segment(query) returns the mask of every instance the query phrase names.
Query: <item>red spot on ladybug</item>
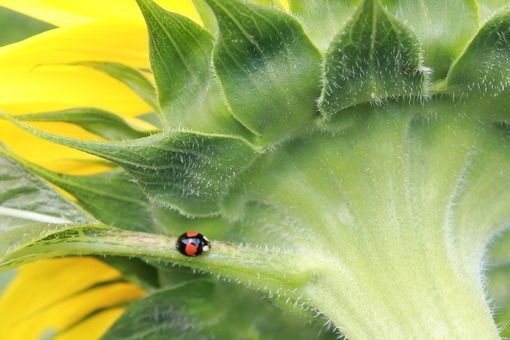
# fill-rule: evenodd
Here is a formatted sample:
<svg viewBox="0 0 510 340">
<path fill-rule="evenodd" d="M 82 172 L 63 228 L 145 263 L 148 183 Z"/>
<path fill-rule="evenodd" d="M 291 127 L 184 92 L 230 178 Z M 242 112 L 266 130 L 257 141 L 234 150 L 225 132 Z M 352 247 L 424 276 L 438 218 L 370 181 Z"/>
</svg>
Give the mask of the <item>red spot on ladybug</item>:
<svg viewBox="0 0 510 340">
<path fill-rule="evenodd" d="M 200 255 L 204 252 L 207 252 L 210 248 L 210 241 L 203 235 L 197 232 L 186 232 L 178 238 L 176 243 L 176 247 L 180 253 L 186 256 L 190 256 L 192 257 Z"/>
</svg>

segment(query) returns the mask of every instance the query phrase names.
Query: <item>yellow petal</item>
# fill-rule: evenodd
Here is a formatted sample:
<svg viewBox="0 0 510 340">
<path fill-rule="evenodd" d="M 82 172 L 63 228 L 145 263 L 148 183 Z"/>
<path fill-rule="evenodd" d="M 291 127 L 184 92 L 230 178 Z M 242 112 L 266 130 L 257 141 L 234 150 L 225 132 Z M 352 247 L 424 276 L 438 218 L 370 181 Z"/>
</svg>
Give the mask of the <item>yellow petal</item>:
<svg viewBox="0 0 510 340">
<path fill-rule="evenodd" d="M 83 340 L 98 339 L 104 334 L 104 330 L 106 330 L 110 328 L 114 321 L 118 319 L 123 313 L 125 309 L 123 308 L 112 308 L 98 314 L 82 322 L 65 333 L 55 337 L 55 340 Z"/>
<path fill-rule="evenodd" d="M 15 0 L 0 0 L 0 5 L 52 24 L 56 26 L 69 26 L 77 25 L 93 21 L 99 21 L 114 18 L 118 18 L 142 20 L 140 11 L 134 0 L 110 0 L 106 1 L 98 0 Z M 169 10 L 182 14 L 198 22 L 200 20 L 191 0 L 159 0 L 158 3 Z"/>
<path fill-rule="evenodd" d="M 92 106 L 131 116 L 151 111 L 150 107 L 139 98 L 124 84 L 90 68 L 61 65 L 81 61 L 102 61 L 123 63 L 138 68 L 149 68 L 147 48 L 147 35 L 145 27 L 140 22 L 123 20 L 88 24 L 80 27 L 57 29 L 42 34 L 17 44 L 11 45 L 0 49 L 0 109 L 12 114 L 50 111 L 82 106 Z"/>
<path fill-rule="evenodd" d="M 63 259 L 42 260 L 20 267 L 19 272 L 0 298 L 0 328 L 3 340 L 34 339 L 40 339 L 44 333 L 53 330 L 64 330 L 94 311 L 137 299 L 145 294 L 142 290 L 135 285 L 123 282 L 106 285 L 87 290 L 95 284 L 117 279 L 121 277 L 119 272 L 98 260 L 91 258 L 61 258 Z M 77 335 L 78 328 L 70 328 L 68 334 L 64 333 L 61 339 L 89 339 L 98 338 L 116 319 L 120 315 L 119 309 L 115 308 L 88 320 L 87 324 L 77 326 L 82 327 L 87 326 L 86 332 L 82 333 L 82 337 L 72 337 Z"/>
<path fill-rule="evenodd" d="M 99 72 L 83 67 L 40 67 L 25 73 L 2 73 L 0 81 L 0 109 L 10 114 L 43 112 L 78 107 L 93 107 L 100 108 L 128 116 L 133 116 L 153 111 L 150 107 L 137 96 L 125 85 Z"/>
<path fill-rule="evenodd" d="M 115 20 L 109 21 L 97 22 L 70 28 L 55 29 L 42 33 L 18 43 L 0 48 L 0 72 L 8 71 L 13 69 L 22 69 L 29 70 L 39 65 L 70 63 L 80 61 L 106 61 L 123 63 L 136 68 L 149 68 L 147 29 L 141 21 Z"/>
</svg>

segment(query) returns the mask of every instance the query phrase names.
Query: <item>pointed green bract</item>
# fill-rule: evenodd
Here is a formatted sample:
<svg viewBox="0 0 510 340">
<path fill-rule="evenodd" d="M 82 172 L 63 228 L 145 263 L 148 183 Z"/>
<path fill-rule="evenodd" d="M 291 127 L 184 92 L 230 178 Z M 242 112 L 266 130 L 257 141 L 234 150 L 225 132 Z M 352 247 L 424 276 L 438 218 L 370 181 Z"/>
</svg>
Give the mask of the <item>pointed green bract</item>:
<svg viewBox="0 0 510 340">
<path fill-rule="evenodd" d="M 26 170 L 24 166 L 8 156 L 9 152 L 1 146 L 0 148 L 0 233 L 8 233 L 13 236 L 10 240 L 14 242 L 22 240 L 22 234 L 18 231 L 18 227 L 39 223 L 48 223 L 61 224 L 82 222 L 91 222 L 95 220 L 74 203 L 60 194 L 46 182 Z M 4 247 L 10 246 L 6 234 L 1 234 L 0 239 L 4 242 L 0 248 L 0 252 L 6 251 Z"/>
<path fill-rule="evenodd" d="M 145 18 L 149 33 L 149 54 L 156 84 L 162 119 L 166 128 L 181 128 L 181 122 L 192 109 L 203 100 L 210 82 L 210 65 L 213 42 L 213 38 L 209 33 L 186 17 L 166 11 L 150 0 L 138 0 L 138 4 Z"/>
<path fill-rule="evenodd" d="M 482 27 L 461 56 L 454 62 L 447 79 L 444 93 L 452 97 L 456 102 L 469 107 L 469 114 L 478 116 L 482 121 L 510 124 L 508 95 L 510 94 L 510 51 L 509 47 L 510 35 L 510 12 L 507 10 L 495 16 Z"/>
<path fill-rule="evenodd" d="M 134 128 L 121 117 L 117 115 L 107 111 L 95 108 L 74 108 L 55 112 L 39 113 L 35 114 L 19 115 L 16 117 L 20 120 L 38 122 L 63 122 L 77 125 L 90 132 L 108 140 L 121 140 L 142 138 L 150 135 L 151 131 L 144 131 Z"/>
<path fill-rule="evenodd" d="M 23 166 L 7 156 L 7 152 L 2 148 L 0 148 L 0 194 L 0 267 L 4 267 L 6 259 L 12 254 L 31 245 L 38 240 L 57 232 L 62 232 L 70 228 L 74 223 L 95 222 L 96 220 L 85 212 L 78 206 L 63 196 L 48 184 L 26 170 Z M 15 256 L 11 263 L 18 263 L 18 258 Z M 37 260 L 37 255 L 31 260 Z"/>
<path fill-rule="evenodd" d="M 161 228 L 155 224 L 152 214 L 152 205 L 148 198 L 144 195 L 139 185 L 133 181 L 131 176 L 121 169 L 118 169 L 102 173 L 85 176 L 75 176 L 63 174 L 47 173 L 41 175 L 51 182 L 65 190 L 75 197 L 81 206 L 103 223 L 127 230 L 151 232 L 161 232 Z"/>
<path fill-rule="evenodd" d="M 7 250 L 0 255 L 0 272 L 42 259 L 66 256 L 89 255 L 115 255 L 124 252 L 124 256 L 133 249 L 122 239 L 139 236 L 143 237 L 142 233 L 134 234 L 127 232 L 123 233 L 117 229 L 112 227 L 98 224 L 53 224 L 44 223 L 23 226 L 3 233 L 0 239 L 0 249 Z M 118 245 L 105 239 L 109 236 L 118 241 Z"/>
<path fill-rule="evenodd" d="M 41 138 L 99 156 L 123 167 L 134 179 L 150 199 L 161 205 L 175 208 L 186 214 L 200 216 L 220 213 L 223 199 L 228 193 L 236 178 L 245 171 L 259 154 L 251 145 L 243 139 L 231 136 L 211 135 L 182 131 L 166 132 L 139 139 L 122 142 L 101 142 L 77 140 L 40 131 L 0 112 L 1 115 L 23 129 Z"/>
<path fill-rule="evenodd" d="M 444 79 L 453 60 L 459 55 L 478 28 L 479 18 L 477 0 L 451 0 L 447 1 L 429 0 L 416 1 L 400 0 L 381 0 L 382 4 L 402 22 L 409 26 L 418 37 L 423 51 L 425 65 L 431 69 L 431 77 L 435 80 Z"/>
<path fill-rule="evenodd" d="M 454 64 L 447 78 L 448 91 L 454 93 L 457 98 L 462 97 L 466 98 L 473 97 L 477 98 L 484 97 L 490 101 L 492 97 L 496 97 L 508 95 L 510 84 L 510 51 L 509 47 L 510 35 L 510 12 L 506 11 L 493 18 L 484 25 L 477 34 L 464 52 Z"/>
<path fill-rule="evenodd" d="M 184 117 L 179 117 L 179 127 L 182 129 L 197 131 L 210 134 L 217 134 L 234 135 L 243 137 L 249 141 L 254 135 L 248 130 L 232 116 L 226 103 L 220 85 L 216 80 L 210 84 L 202 101 L 196 104 L 194 108 Z"/>
<path fill-rule="evenodd" d="M 338 33 L 350 18 L 359 0 L 288 0 L 290 10 L 299 20 L 303 22 L 303 26 L 309 37 L 321 51 L 326 51 L 333 36 Z"/>
<path fill-rule="evenodd" d="M 138 185 L 132 181 L 132 177 L 121 169 L 85 176 L 78 176 L 56 173 L 25 161 L 20 161 L 25 167 L 55 185 L 63 189 L 74 197 L 80 205 L 102 223 L 115 226 L 127 230 L 153 232 L 161 231 L 157 225 L 152 214 L 153 207 Z"/>
<path fill-rule="evenodd" d="M 233 114 L 243 125 L 256 134 L 263 145 L 268 145 L 284 138 L 293 131 L 309 122 L 316 112 L 315 99 L 319 96 L 320 62 L 320 54 L 306 36 L 298 22 L 288 15 L 280 11 L 235 0 L 207 0 L 217 19 L 220 33 L 214 55 L 214 65 L 224 92 Z"/>
<path fill-rule="evenodd" d="M 324 77 L 322 93 L 319 102 L 319 106 L 325 117 L 329 117 L 346 108 L 355 105 L 368 102 L 379 104 L 390 98 L 405 97 L 409 98 L 422 96 L 426 94 L 426 84 L 427 76 L 425 68 L 422 66 L 418 41 L 412 32 L 400 22 L 390 15 L 377 0 L 364 0 L 360 4 L 352 19 L 341 32 L 333 40 L 326 55 L 324 63 Z"/>
</svg>

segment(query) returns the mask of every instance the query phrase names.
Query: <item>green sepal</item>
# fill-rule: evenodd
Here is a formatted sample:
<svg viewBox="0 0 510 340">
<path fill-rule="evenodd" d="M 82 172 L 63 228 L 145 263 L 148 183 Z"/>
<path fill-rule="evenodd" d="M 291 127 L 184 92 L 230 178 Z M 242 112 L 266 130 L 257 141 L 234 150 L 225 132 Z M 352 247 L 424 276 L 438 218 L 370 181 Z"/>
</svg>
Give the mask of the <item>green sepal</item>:
<svg viewBox="0 0 510 340">
<path fill-rule="evenodd" d="M 95 219 L 48 184 L 28 171 L 20 164 L 7 156 L 8 152 L 4 149 L 0 148 L 0 202 L 0 271 L 34 261 L 40 258 L 37 253 L 33 253 L 22 259 L 14 254 L 31 247 L 37 241 L 56 233 L 65 232 L 75 223 L 98 223 Z"/>
<path fill-rule="evenodd" d="M 241 123 L 258 136 L 259 142 L 263 145 L 271 144 L 284 138 L 293 131 L 307 124 L 317 111 L 315 101 L 320 93 L 319 83 L 320 75 L 320 54 L 309 40 L 299 23 L 292 17 L 278 10 L 235 0 L 205 0 L 216 16 L 219 28 L 219 36 L 213 58 L 216 71 L 232 113 Z"/>
<path fill-rule="evenodd" d="M 65 256 L 78 256 L 87 255 L 136 257 L 148 262 L 160 264 L 169 263 L 176 265 L 187 266 L 202 271 L 212 272 L 226 279 L 247 283 L 252 287 L 268 293 L 274 302 L 298 315 L 308 316 L 306 312 L 297 303 L 300 299 L 302 286 L 313 277 L 317 267 L 323 270 L 328 263 L 319 258 L 299 253 L 249 247 L 211 240 L 213 249 L 197 258 L 183 256 L 175 247 L 177 237 L 155 234 L 122 230 L 110 226 L 95 224 L 56 225 L 52 224 L 34 224 L 18 228 L 20 234 L 33 235 L 22 243 L 14 243 L 12 237 L 6 241 L 1 240 L 1 245 L 11 245 L 0 257 L 0 269 L 5 270 L 41 259 Z M 274 292 L 282 292 L 274 296 Z M 300 264 L 297 269 L 296 263 Z"/>
<path fill-rule="evenodd" d="M 96 221 L 93 217 L 89 215 L 73 202 L 66 198 L 47 183 L 28 171 L 24 166 L 8 156 L 10 153 L 4 148 L 0 146 L 0 201 L 0 254 L 12 247 L 16 248 L 16 244 L 23 244 L 44 231 L 44 227 L 35 233 L 24 234 L 20 231 L 20 227 L 37 223 L 50 223 L 59 224 L 87 222 L 92 223 Z"/>
<path fill-rule="evenodd" d="M 37 224 L 24 225 L 2 232 L 2 236 L 0 239 L 0 271 L 9 269 L 41 259 L 58 257 L 63 256 L 84 255 L 88 255 L 101 253 L 103 255 L 116 255 L 116 249 L 108 250 L 108 243 L 101 240 L 101 236 L 106 232 L 116 232 L 116 228 L 95 224 L 65 224 L 39 223 Z M 73 246 L 79 243 L 80 247 Z M 101 252 L 97 249 L 105 249 Z"/>
<path fill-rule="evenodd" d="M 133 182 L 133 178 L 122 169 L 117 169 L 101 173 L 84 176 L 75 176 L 71 175 L 54 173 L 40 169 L 38 173 L 47 180 L 60 187 L 75 197 L 80 205 L 89 212 L 102 223 L 120 228 L 126 230 L 153 232 L 161 232 L 152 217 L 152 204 L 143 193 L 139 185 Z M 36 172 L 33 168 L 32 171 Z"/>
<path fill-rule="evenodd" d="M 322 95 L 319 100 L 319 107 L 326 118 L 327 118 L 350 106 L 368 102 L 379 104 L 390 98 L 404 97 L 408 98 L 424 96 L 427 91 L 427 71 L 422 65 L 418 40 L 410 30 L 385 10 L 378 0 L 365 0 L 360 2 L 359 6 L 352 19 L 346 26 L 343 31 L 334 38 L 325 57 Z"/>
<path fill-rule="evenodd" d="M 155 88 L 152 82 L 140 71 L 124 64 L 109 62 L 85 61 L 83 62 L 73 63 L 72 65 L 84 66 L 89 67 L 106 74 L 111 77 L 122 82 L 150 106 L 156 112 L 160 111 L 156 96 Z"/>
<path fill-rule="evenodd" d="M 485 117 L 501 114 L 508 123 L 508 98 L 510 83 L 510 51 L 509 47 L 510 35 L 510 12 L 506 11 L 497 15 L 485 24 L 471 42 L 464 52 L 454 63 L 448 76 L 446 93 L 451 93 L 455 99 L 465 101 L 474 106 L 476 110 L 481 111 Z"/>
<path fill-rule="evenodd" d="M 219 83 L 216 81 L 210 84 L 202 101 L 196 104 L 192 111 L 188 112 L 185 116 L 179 117 L 180 121 L 178 123 L 179 129 L 197 131 L 204 133 L 215 134 L 234 135 L 242 137 L 248 140 L 253 139 L 253 134 L 248 130 L 232 116 L 226 103 Z"/>
<path fill-rule="evenodd" d="M 136 0 L 145 18 L 149 33 L 149 54 L 156 85 L 161 113 L 165 128 L 172 127 L 183 127 L 180 122 L 185 120 L 186 115 L 194 109 L 196 105 L 204 100 L 211 78 L 210 66 L 213 44 L 213 37 L 204 29 L 186 17 L 165 10 L 151 0 Z"/>
<path fill-rule="evenodd" d="M 142 131 L 132 126 L 121 117 L 113 113 L 101 109 L 85 107 L 86 108 L 76 108 L 60 111 L 43 113 L 20 115 L 16 116 L 19 120 L 38 122 L 63 122 L 77 125 L 90 132 L 108 140 L 121 140 L 142 138 L 147 136 L 156 131 Z"/>
<path fill-rule="evenodd" d="M 465 47 L 467 43 L 477 31 L 479 22 L 478 5 L 476 0 L 452 0 L 440 2 L 433 0 L 414 1 L 402 0 L 381 0 L 383 5 L 402 22 L 409 26 L 418 37 L 423 51 L 424 64 L 432 69 L 431 76 L 435 81 L 445 78 L 453 60 L 458 57 Z M 452 18 L 462 18 L 457 20 Z"/>
<path fill-rule="evenodd" d="M 79 140 L 52 134 L 38 130 L 7 115 L 0 111 L 0 115 L 26 131 L 46 140 L 71 147 L 106 159 L 124 168 L 133 178 L 151 200 L 158 204 L 178 209 L 181 213 L 196 216 L 204 216 L 220 213 L 223 199 L 227 195 L 236 178 L 247 169 L 259 153 L 255 148 L 244 139 L 233 136 L 212 135 L 183 131 L 171 131 L 155 134 L 148 137 L 120 142 L 100 142 Z"/>
<path fill-rule="evenodd" d="M 289 8 L 292 13 L 302 22 L 305 30 L 310 38 L 321 51 L 326 51 L 332 38 L 346 23 L 356 8 L 358 0 L 345 0 L 341 1 L 335 0 L 288 0 Z"/>
<path fill-rule="evenodd" d="M 154 208 L 139 186 L 132 181 L 132 177 L 122 169 L 117 169 L 96 174 L 81 176 L 57 173 L 36 165 L 11 154 L 10 156 L 15 159 L 27 169 L 55 185 L 63 189 L 74 197 L 79 205 L 103 223 L 127 230 L 151 232 L 160 232 L 152 214 Z"/>
<path fill-rule="evenodd" d="M 317 322 L 306 322 L 294 316 L 282 313 L 267 300 L 262 299 L 260 295 L 241 286 L 223 282 L 200 279 L 173 286 L 157 292 L 132 304 L 121 317 L 104 336 L 102 340 L 122 339 L 209 339 L 337 339 L 338 335 L 330 331 L 323 331 Z"/>
<path fill-rule="evenodd" d="M 199 14 L 202 21 L 204 27 L 214 36 L 218 36 L 218 27 L 215 16 L 211 8 L 207 5 L 205 0 L 192 0 L 193 4 L 195 8 Z M 281 1 L 277 0 L 253 0 L 250 2 L 278 8 L 283 9 Z"/>
</svg>

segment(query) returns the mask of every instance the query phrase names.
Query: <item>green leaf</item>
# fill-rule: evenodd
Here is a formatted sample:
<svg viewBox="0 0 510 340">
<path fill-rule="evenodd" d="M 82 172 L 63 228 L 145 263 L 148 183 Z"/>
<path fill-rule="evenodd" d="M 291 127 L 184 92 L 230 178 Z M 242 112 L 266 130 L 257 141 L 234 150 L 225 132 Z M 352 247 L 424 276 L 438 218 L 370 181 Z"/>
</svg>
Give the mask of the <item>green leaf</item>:
<svg viewBox="0 0 510 340">
<path fill-rule="evenodd" d="M 148 79 L 147 79 L 143 73 L 136 69 L 120 63 L 86 61 L 82 62 L 74 63 L 71 65 L 76 65 L 89 67 L 106 74 L 115 79 L 120 81 L 126 85 L 157 112 L 160 111 L 157 101 L 155 89 L 153 83 Z"/>
<path fill-rule="evenodd" d="M 73 228 L 72 223 L 97 223 L 94 219 L 48 184 L 26 170 L 22 165 L 7 157 L 5 149 L 0 149 L 0 192 L 0 268 L 5 269 L 10 268 L 42 258 L 48 257 L 37 252 L 30 252 L 37 241 L 58 233 L 63 233 Z M 22 256 L 20 253 L 26 252 L 29 248 L 29 252 Z"/>
<path fill-rule="evenodd" d="M 510 92 L 510 51 L 508 47 L 510 39 L 510 11 L 507 10 L 494 17 L 483 26 L 460 57 L 453 65 L 446 82 L 447 86 L 443 93 L 450 96 L 459 104 L 469 108 L 468 113 L 490 123 L 497 122 L 500 129 L 508 131 L 508 125 L 510 121 L 508 96 Z"/>
<path fill-rule="evenodd" d="M 267 145 L 286 137 L 289 133 L 307 124 L 316 112 L 315 100 L 320 93 L 319 85 L 320 73 L 320 55 L 310 41 L 297 21 L 290 16 L 278 10 L 235 0 L 205 0 L 216 16 L 220 34 L 214 55 L 214 65 L 227 100 L 233 114 L 241 123 L 258 136 L 260 143 Z"/>
<path fill-rule="evenodd" d="M 213 43 L 213 37 L 202 28 L 188 19 L 167 11 L 161 8 L 151 1 L 142 0 L 140 4 L 149 28 L 151 62 L 158 89 L 160 103 L 163 109 L 164 128 L 198 131 L 206 133 L 223 134 L 242 136 L 248 139 L 252 137 L 251 133 L 231 115 L 218 82 L 212 79 L 211 63 Z M 196 1 L 203 20 L 214 32 L 216 28 L 212 11 L 203 1 Z"/>
<path fill-rule="evenodd" d="M 95 108 L 75 108 L 54 112 L 20 115 L 17 116 L 18 119 L 27 121 L 48 122 L 64 122 L 77 125 L 88 131 L 108 140 L 116 140 L 135 139 L 145 137 L 151 134 L 151 131 L 142 131 L 133 127 L 121 117 L 117 115 L 107 111 Z"/>
<path fill-rule="evenodd" d="M 81 222 L 91 222 L 96 221 L 79 207 L 61 194 L 48 184 L 26 170 L 23 166 L 7 156 L 7 151 L 0 146 L 0 193 L 0 252 L 3 252 L 19 243 L 26 243 L 41 232 L 45 232 L 44 224 L 37 230 L 26 235 L 19 229 L 23 226 L 29 226 L 37 223 L 48 223 L 61 224 Z M 49 230 L 55 227 L 45 226 Z"/>
<path fill-rule="evenodd" d="M 111 161 L 124 168 L 135 180 L 150 199 L 160 204 L 176 208 L 185 214 L 200 216 L 220 213 L 223 199 L 227 195 L 236 178 L 248 168 L 252 162 L 259 154 L 254 147 L 243 139 L 232 136 L 210 135 L 192 132 L 172 131 L 156 134 L 148 137 L 120 142 L 101 142 L 77 140 L 40 131 L 21 122 L 5 114 L 0 111 L 1 115 L 19 127 L 41 138 L 93 154 Z"/>
<path fill-rule="evenodd" d="M 122 316 L 106 334 L 103 339 L 209 339 L 337 339 L 338 335 L 326 331 L 322 331 L 317 323 L 308 323 L 278 310 L 266 300 L 261 299 L 260 295 L 243 287 L 218 281 L 212 281 L 203 279 L 174 286 L 151 295 L 132 304 Z"/>
<path fill-rule="evenodd" d="M 43 168 L 12 155 L 16 159 L 28 169 L 55 185 L 65 190 L 76 198 L 78 204 L 90 213 L 98 220 L 105 224 L 128 230 L 154 232 L 163 231 L 157 225 L 152 214 L 154 209 L 150 201 L 143 193 L 139 185 L 133 182 L 133 178 L 121 169 L 117 169 L 101 173 L 83 176 L 79 176 L 57 173 Z"/>
<path fill-rule="evenodd" d="M 0 240 L 0 271 L 17 267 L 41 259 L 63 256 L 99 254 L 108 255 L 116 255 L 116 249 L 109 250 L 108 245 L 101 241 L 101 235 L 116 229 L 110 227 L 98 225 L 63 224 L 42 223 L 38 224 L 25 225 L 3 231 Z M 97 249 L 104 249 L 102 253 Z M 76 243 L 80 245 L 75 248 Z"/>
<path fill-rule="evenodd" d="M 381 0 L 382 4 L 401 21 L 410 27 L 418 37 L 423 51 L 424 59 L 424 64 L 431 68 L 431 77 L 436 80 L 445 78 L 453 60 L 457 58 L 478 28 L 478 6 L 476 0 L 454 0 L 444 1 L 430 0 L 418 1 L 396 0 Z M 452 18 L 463 18 L 460 20 L 452 20 Z"/>
<path fill-rule="evenodd" d="M 127 230 L 153 232 L 162 232 L 163 230 L 155 224 L 152 215 L 153 205 L 143 193 L 139 185 L 133 182 L 133 178 L 122 169 L 118 169 L 96 174 L 85 176 L 76 176 L 46 172 L 38 171 L 42 177 L 64 189 L 76 198 L 81 206 L 104 224 L 113 226 Z"/>
<path fill-rule="evenodd" d="M 210 251 L 198 258 L 190 258 L 179 253 L 175 246 L 177 237 L 138 232 L 126 231 L 108 226 L 95 224 L 73 225 L 66 228 L 45 224 L 22 227 L 19 233 L 32 233 L 33 238 L 23 243 L 13 243 L 14 239 L 0 240 L 0 246 L 4 247 L 4 243 L 10 246 L 4 254 L 0 254 L 0 268 L 5 270 L 40 259 L 64 256 L 74 256 L 89 255 L 137 257 L 153 263 L 169 263 L 188 266 L 203 271 L 214 272 L 224 278 L 241 282 L 252 282 L 254 288 L 270 292 L 283 292 L 273 296 L 274 301 L 299 315 L 307 315 L 297 303 L 301 298 L 297 288 L 302 287 L 310 278 L 318 267 L 324 268 L 325 263 L 319 258 L 294 252 L 245 247 L 212 240 L 214 251 Z M 299 268 L 295 268 L 295 263 L 300 263 Z M 282 291 L 285 286 L 289 291 Z"/>
<path fill-rule="evenodd" d="M 363 0 L 360 4 L 352 19 L 346 26 L 343 31 L 334 38 L 325 58 L 323 90 L 319 102 L 319 107 L 325 116 L 329 117 L 346 108 L 355 105 L 368 102 L 380 104 L 389 99 L 399 97 L 419 97 L 426 94 L 427 71 L 422 65 L 418 41 L 412 32 L 400 22 L 389 14 L 377 0 Z"/>
<path fill-rule="evenodd" d="M 490 102 L 495 97 L 502 97 L 508 95 L 510 83 L 510 50 L 508 47 L 510 39 L 510 12 L 507 11 L 496 16 L 484 25 L 473 39 L 465 51 L 453 65 L 447 80 L 448 92 L 452 92 L 457 97 L 473 97 L 477 98 L 484 97 Z M 508 107 L 506 99 L 501 101 Z"/>
<path fill-rule="evenodd" d="M 181 122 L 194 107 L 204 99 L 211 79 L 210 66 L 213 43 L 213 37 L 201 27 L 184 16 L 166 11 L 150 0 L 137 0 L 138 4 L 145 18 L 149 33 L 149 54 L 157 88 L 159 103 L 162 110 L 162 116 L 165 128 L 176 128 L 181 127 Z"/>
<path fill-rule="evenodd" d="M 186 114 L 186 116 L 180 117 L 179 125 L 179 129 L 197 131 L 204 133 L 232 135 L 243 137 L 248 140 L 252 138 L 253 134 L 249 131 L 232 116 L 226 103 L 220 85 L 216 82 L 212 82 L 207 90 L 203 101 L 196 103 L 195 107 Z"/>
<path fill-rule="evenodd" d="M 207 5 L 205 0 L 192 0 L 193 4 L 194 4 L 195 8 L 199 14 L 205 28 L 214 36 L 218 36 L 218 27 L 214 13 L 208 5 Z M 283 9 L 282 1 L 278 0 L 251 0 L 251 2 Z"/>
<path fill-rule="evenodd" d="M 288 0 L 290 10 L 299 20 L 303 22 L 303 26 L 309 37 L 321 51 L 326 51 L 332 38 L 345 24 L 350 18 L 356 7 L 358 0 L 346 0 L 342 1 L 336 0 Z"/>
</svg>

